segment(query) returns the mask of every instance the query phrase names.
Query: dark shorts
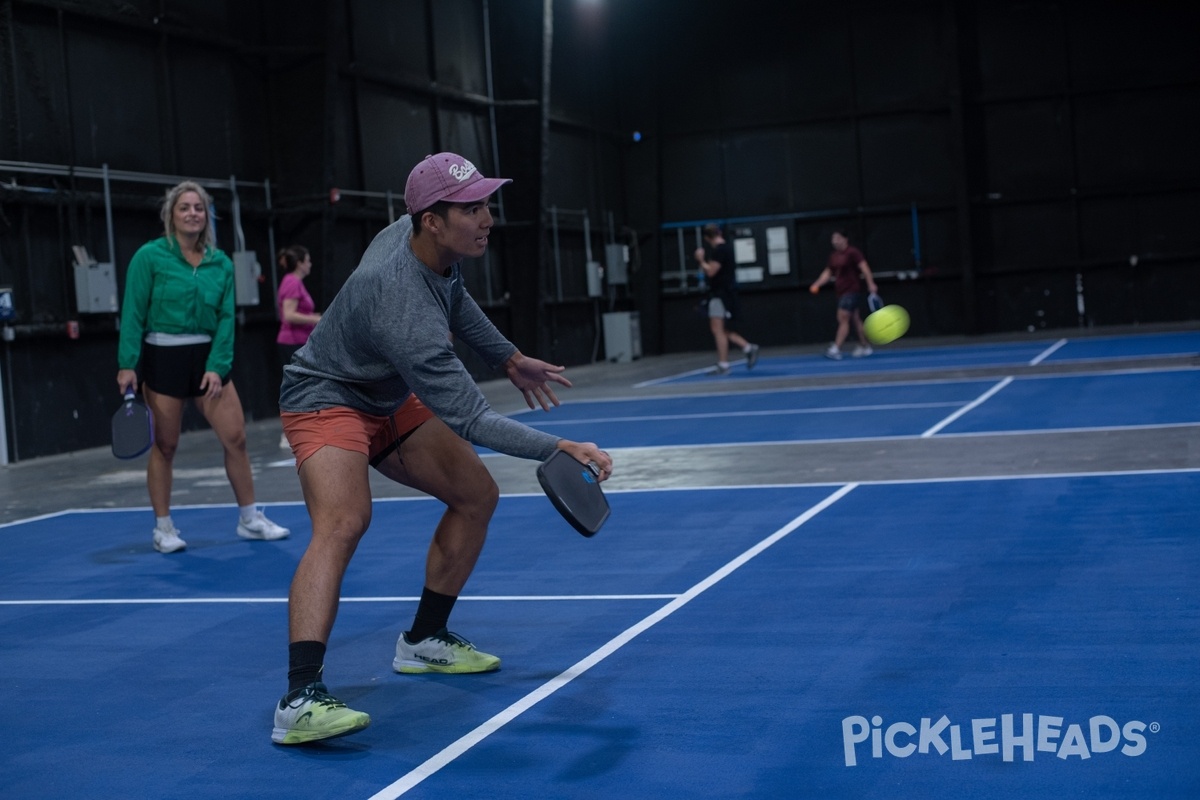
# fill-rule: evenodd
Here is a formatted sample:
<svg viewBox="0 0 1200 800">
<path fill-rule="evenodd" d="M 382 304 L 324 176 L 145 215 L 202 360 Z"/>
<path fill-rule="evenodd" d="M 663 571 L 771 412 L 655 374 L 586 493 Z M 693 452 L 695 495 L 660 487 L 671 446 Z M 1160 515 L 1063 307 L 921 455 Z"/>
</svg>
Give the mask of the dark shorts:
<svg viewBox="0 0 1200 800">
<path fill-rule="evenodd" d="M 837 306 L 839 310 L 844 310 L 852 312 L 858 310 L 860 306 L 860 293 L 852 292 L 839 297 Z"/>
<path fill-rule="evenodd" d="M 143 343 L 141 357 L 142 383 L 160 394 L 182 399 L 201 396 L 205 393 L 200 388 L 212 343 L 166 346 Z M 222 385 L 229 384 L 230 375 L 221 376 Z"/>
</svg>

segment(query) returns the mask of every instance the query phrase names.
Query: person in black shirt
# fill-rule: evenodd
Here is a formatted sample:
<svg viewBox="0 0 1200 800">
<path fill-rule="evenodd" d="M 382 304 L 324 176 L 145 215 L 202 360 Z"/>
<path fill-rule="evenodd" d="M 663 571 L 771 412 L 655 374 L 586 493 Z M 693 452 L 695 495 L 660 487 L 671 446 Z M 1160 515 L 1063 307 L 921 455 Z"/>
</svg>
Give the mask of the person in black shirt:
<svg viewBox="0 0 1200 800">
<path fill-rule="evenodd" d="M 752 369 L 758 360 L 759 346 L 748 341 L 735 330 L 738 310 L 737 286 L 733 251 L 731 246 L 725 239 L 719 226 L 714 224 L 706 224 L 701 232 L 705 245 L 695 250 L 694 256 L 703 272 L 710 288 L 707 312 L 717 352 L 716 374 L 727 374 L 730 370 L 728 351 L 730 341 L 740 347 L 746 356 L 747 369 Z"/>
</svg>

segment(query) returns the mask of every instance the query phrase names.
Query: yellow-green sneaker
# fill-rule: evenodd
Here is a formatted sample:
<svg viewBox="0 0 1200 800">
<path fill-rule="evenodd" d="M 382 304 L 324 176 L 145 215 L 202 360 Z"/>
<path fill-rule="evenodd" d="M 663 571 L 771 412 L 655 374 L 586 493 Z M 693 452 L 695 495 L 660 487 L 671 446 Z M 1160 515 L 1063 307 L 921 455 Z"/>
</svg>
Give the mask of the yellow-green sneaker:
<svg viewBox="0 0 1200 800">
<path fill-rule="evenodd" d="M 476 673 L 492 671 L 500 668 L 500 658 L 477 650 L 473 644 L 459 636 L 443 628 L 436 633 L 416 643 L 409 642 L 407 633 L 402 633 L 397 642 L 393 668 L 396 672 L 412 674 L 429 672 L 452 673 Z"/>
<path fill-rule="evenodd" d="M 315 682 L 289 693 L 282 698 L 275 710 L 272 741 L 278 744 L 292 745 L 338 737 L 353 733 L 369 726 L 370 719 L 368 714 L 350 709 L 343 703 L 329 694 L 325 685 L 319 682 Z"/>
</svg>

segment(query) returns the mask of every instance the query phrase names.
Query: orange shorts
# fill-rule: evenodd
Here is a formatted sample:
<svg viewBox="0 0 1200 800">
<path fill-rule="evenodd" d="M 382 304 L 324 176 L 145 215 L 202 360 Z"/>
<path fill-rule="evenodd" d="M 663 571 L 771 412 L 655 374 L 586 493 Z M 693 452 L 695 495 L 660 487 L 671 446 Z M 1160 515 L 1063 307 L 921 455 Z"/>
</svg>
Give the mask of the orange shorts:
<svg viewBox="0 0 1200 800">
<path fill-rule="evenodd" d="M 374 467 L 395 450 L 415 429 L 435 415 L 412 394 L 391 417 L 374 416 L 348 407 L 332 407 L 310 412 L 280 412 L 284 432 L 292 448 L 298 470 L 306 459 L 326 445 L 365 454 Z"/>
</svg>

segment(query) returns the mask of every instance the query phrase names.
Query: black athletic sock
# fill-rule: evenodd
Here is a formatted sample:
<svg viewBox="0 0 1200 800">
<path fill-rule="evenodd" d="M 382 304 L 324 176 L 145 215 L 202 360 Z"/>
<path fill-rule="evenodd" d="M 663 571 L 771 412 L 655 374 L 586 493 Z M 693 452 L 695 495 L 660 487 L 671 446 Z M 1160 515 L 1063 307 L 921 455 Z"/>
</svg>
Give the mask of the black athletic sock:
<svg viewBox="0 0 1200 800">
<path fill-rule="evenodd" d="M 458 597 L 437 593 L 426 587 L 423 591 L 414 619 L 411 629 L 405 633 L 410 643 L 415 643 L 426 638 L 447 626 L 449 616 Z"/>
<path fill-rule="evenodd" d="M 323 668 L 323 661 L 326 651 L 326 644 L 318 641 L 302 641 L 289 643 L 289 669 L 288 673 L 289 685 L 289 694 L 310 684 L 320 680 Z"/>
</svg>

